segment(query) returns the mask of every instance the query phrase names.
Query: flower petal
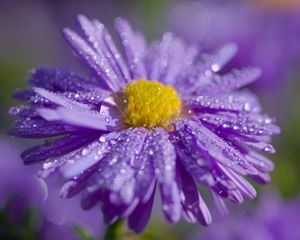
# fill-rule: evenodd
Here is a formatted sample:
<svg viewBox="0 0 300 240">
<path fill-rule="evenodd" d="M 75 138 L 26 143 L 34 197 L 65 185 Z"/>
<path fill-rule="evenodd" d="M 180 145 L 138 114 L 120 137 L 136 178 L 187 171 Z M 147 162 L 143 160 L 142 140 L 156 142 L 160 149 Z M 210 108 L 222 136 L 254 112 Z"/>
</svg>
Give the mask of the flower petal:
<svg viewBox="0 0 300 240">
<path fill-rule="evenodd" d="M 108 116 L 105 116 L 101 114 L 90 111 L 84 111 L 76 109 L 71 109 L 64 107 L 59 107 L 56 109 L 44 108 L 40 108 L 36 110 L 40 116 L 49 121 L 59 121 L 65 124 L 69 124 L 73 126 L 82 127 L 91 129 L 109 131 L 115 130 L 121 128 L 120 123 L 118 123 L 118 120 L 112 119 Z"/>
<path fill-rule="evenodd" d="M 222 76 L 217 74 L 213 74 L 211 75 L 209 83 L 200 88 L 197 92 L 198 95 L 210 94 L 214 94 L 222 92 L 228 92 L 236 90 L 249 84 L 257 79 L 261 74 L 261 70 L 257 68 L 246 68 L 244 69 L 236 69 L 231 72 Z"/>
<path fill-rule="evenodd" d="M 135 196 L 135 186 L 136 182 L 135 175 L 135 169 L 133 168 L 133 164 L 136 159 L 136 154 L 139 154 L 143 146 L 144 140 L 146 136 L 146 130 L 141 128 L 134 129 L 130 129 L 122 131 L 118 134 L 117 138 L 108 140 L 108 148 L 110 151 L 101 159 L 97 165 L 97 172 L 93 175 L 88 184 L 89 194 L 92 194 L 100 189 L 106 189 L 110 191 L 111 198 L 110 200 L 117 205 L 120 204 L 128 204 Z"/>
<path fill-rule="evenodd" d="M 68 108 L 72 108 L 80 110 L 87 110 L 91 108 L 88 105 L 79 103 L 71 100 L 63 96 L 63 95 L 51 92 L 42 88 L 33 88 L 33 91 L 41 96 L 45 98 L 51 102 L 60 106 L 62 106 Z"/>
<path fill-rule="evenodd" d="M 128 225 L 129 229 L 130 229 L 136 232 L 136 233 L 140 233 L 144 230 L 148 223 L 151 215 L 154 198 L 155 192 L 155 190 L 152 190 L 152 193 L 150 198 L 145 202 L 140 202 L 135 209 L 131 214 L 128 219 Z"/>
<path fill-rule="evenodd" d="M 92 46 L 90 46 L 88 42 L 76 33 L 69 29 L 64 29 L 63 32 L 66 39 L 72 47 L 77 54 L 84 60 L 89 67 L 95 74 L 98 78 L 99 82 L 106 85 L 114 92 L 119 91 L 122 86 L 117 77 L 113 72 L 113 69 L 112 69 L 104 55 L 99 54 L 99 52 L 95 51 Z"/>
<path fill-rule="evenodd" d="M 121 18 L 117 18 L 116 21 L 115 26 L 118 32 L 119 36 L 121 40 L 121 44 L 125 52 L 125 53 L 128 63 L 131 75 L 131 78 L 134 79 L 146 78 L 146 73 L 145 66 L 143 60 L 146 48 L 144 40 L 145 41 L 141 35 L 133 31 L 130 25 L 126 20 Z"/>
<path fill-rule="evenodd" d="M 29 164 L 42 161 L 52 157 L 59 156 L 69 152 L 78 148 L 94 140 L 98 137 L 99 133 L 88 131 L 80 131 L 75 134 L 71 134 L 65 137 L 59 139 L 52 142 L 47 142 L 41 145 L 36 146 L 31 148 L 27 150 L 22 153 L 22 157 L 25 163 L 25 164 Z"/>
<path fill-rule="evenodd" d="M 257 113 L 261 111 L 261 107 L 257 99 L 254 95 L 249 92 L 243 91 L 239 91 L 241 92 L 236 92 L 226 93 L 215 95 L 204 95 L 190 98 L 184 101 L 186 105 L 196 111 L 205 111 L 203 110 L 209 111 L 213 110 L 214 111 L 218 111 L 241 112 L 252 112 Z"/>
<path fill-rule="evenodd" d="M 176 181 L 175 183 L 176 171 L 176 155 L 175 150 L 173 144 L 169 140 L 169 135 L 167 131 L 161 128 L 157 128 L 152 134 L 153 142 L 151 151 L 152 157 L 153 165 L 158 182 L 160 186 L 161 195 L 162 199 L 162 208 L 167 219 L 171 222 L 176 222 L 179 220 L 180 216 L 181 207 L 179 195 L 179 191 Z"/>
<path fill-rule="evenodd" d="M 212 220 L 210 212 L 207 206 L 204 201 L 201 197 L 196 185 L 190 174 L 185 170 L 181 163 L 176 163 L 180 165 L 177 168 L 178 175 L 177 178 L 178 183 L 179 181 L 182 209 L 186 216 L 190 216 L 194 217 L 202 224 L 206 226 L 211 224 Z"/>
<path fill-rule="evenodd" d="M 121 85 L 122 85 L 128 81 L 128 79 L 124 80 L 123 73 L 120 72 L 120 68 L 116 60 L 122 57 L 117 51 L 114 56 L 104 41 L 104 34 L 106 34 L 106 37 L 110 37 L 108 34 L 106 29 L 103 24 L 95 20 L 93 21 L 88 20 L 84 15 L 78 15 L 77 19 L 82 30 L 87 40 L 97 54 L 107 61 L 105 64 L 111 72 L 111 76 L 114 81 L 119 81 Z M 113 49 L 116 51 L 116 48 Z M 126 69 L 128 68 L 123 68 Z"/>
</svg>

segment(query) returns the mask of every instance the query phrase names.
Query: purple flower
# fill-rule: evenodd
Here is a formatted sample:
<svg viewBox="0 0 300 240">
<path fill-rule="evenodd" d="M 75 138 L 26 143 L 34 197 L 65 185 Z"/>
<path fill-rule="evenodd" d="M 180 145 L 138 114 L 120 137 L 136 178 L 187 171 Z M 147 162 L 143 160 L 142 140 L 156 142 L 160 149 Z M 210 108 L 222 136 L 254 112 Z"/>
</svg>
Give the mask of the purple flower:
<svg viewBox="0 0 300 240">
<path fill-rule="evenodd" d="M 100 215 L 98 211 L 92 211 L 88 212 L 84 211 L 78 207 L 78 199 L 74 198 L 66 204 L 66 200 L 58 199 L 52 194 L 47 195 L 49 191 L 44 181 L 32 173 L 32 169 L 24 168 L 23 163 L 19 156 L 20 148 L 17 144 L 11 142 L 4 138 L 0 138 L 0 150 L 2 155 L 0 159 L 0 207 L 1 215 L 0 224 L 1 228 L 0 235 L 0 239 L 22 238 L 20 234 L 30 235 L 29 231 L 35 231 L 34 235 L 38 234 L 39 239 L 78 239 L 73 231 L 73 226 L 79 226 L 83 228 L 94 236 L 101 234 L 103 224 L 101 224 Z M 36 222 L 32 225 L 30 229 L 26 229 L 28 223 L 24 224 L 28 214 L 32 214 L 36 218 Z M 15 235 L 11 236 L 10 231 L 6 231 L 6 224 L 4 216 L 10 223 Z"/>
<path fill-rule="evenodd" d="M 240 50 L 236 57 L 232 62 L 231 66 L 240 67 L 250 64 L 260 67 L 263 73 L 261 79 L 254 84 L 255 88 L 264 94 L 267 87 L 269 91 L 274 91 L 282 94 L 283 83 L 290 77 L 290 74 L 296 72 L 300 62 L 300 49 L 299 45 L 300 35 L 300 8 L 293 7 L 287 8 L 268 8 L 258 4 L 254 4 L 252 0 L 247 1 L 227 1 L 226 3 L 218 1 L 200 1 L 184 2 L 178 5 L 171 13 L 170 24 L 173 31 L 180 34 L 185 40 L 200 43 L 204 49 L 213 49 L 221 44 L 229 41 L 233 41 L 238 45 Z"/>
<path fill-rule="evenodd" d="M 205 229 L 192 239 L 211 240 L 230 240 L 234 239 L 245 240 L 295 240 L 300 239 L 300 206 L 299 208 L 300 198 L 296 199 L 283 201 L 280 197 L 273 194 L 266 194 L 259 206 L 240 216 L 217 223 L 213 226 L 211 228 Z"/>
<path fill-rule="evenodd" d="M 11 217 L 18 219 L 27 209 L 29 205 L 33 206 L 37 209 L 41 209 L 43 201 L 47 198 L 47 190 L 44 181 L 38 178 L 32 174 L 29 170 L 24 168 L 22 161 L 19 156 L 20 148 L 18 145 L 11 142 L 4 138 L 0 138 L 0 149 L 1 153 L 0 164 L 0 208 L 4 208 L 8 202 L 12 201 L 11 208 L 12 212 Z M 28 194 L 28 189 L 30 189 L 30 194 Z"/>
<path fill-rule="evenodd" d="M 116 27 L 124 56 L 118 50 L 107 30 L 100 22 L 79 15 L 78 20 L 80 30 L 79 34 L 69 29 L 64 30 L 65 37 L 77 55 L 91 73 L 88 77 L 83 77 L 62 68 L 38 68 L 32 71 L 28 81 L 34 87 L 15 93 L 16 98 L 27 101 L 30 105 L 12 108 L 10 113 L 18 117 L 14 129 L 9 133 L 18 137 L 34 138 L 53 138 L 44 143 L 27 150 L 22 154 L 25 164 L 43 163 L 43 168 L 38 175 L 45 177 L 58 171 L 67 180 L 61 191 L 61 197 L 68 198 L 82 192 L 81 206 L 88 210 L 100 202 L 105 222 L 110 224 L 120 218 L 128 218 L 129 228 L 140 233 L 145 227 L 150 217 L 156 187 L 160 190 L 162 209 L 167 220 L 173 223 L 177 222 L 181 215 L 189 222 L 207 225 L 211 223 L 211 215 L 197 188 L 196 182 L 207 188 L 211 193 L 217 205 L 224 214 L 227 210 L 223 198 L 239 204 L 246 198 L 253 199 L 256 195 L 255 189 L 243 178 L 246 176 L 263 184 L 270 180 L 268 172 L 273 170 L 273 163 L 258 152 L 275 153 L 274 149 L 270 143 L 270 136 L 280 131 L 271 118 L 261 113 L 261 107 L 255 95 L 240 88 L 255 80 L 261 73 L 256 67 L 236 70 L 224 75 L 217 74 L 236 52 L 236 46 L 230 43 L 212 54 L 198 55 L 198 49 L 192 46 L 187 46 L 179 39 L 168 33 L 148 47 L 142 35 L 132 30 L 128 22 L 122 19 L 116 19 Z"/>
</svg>

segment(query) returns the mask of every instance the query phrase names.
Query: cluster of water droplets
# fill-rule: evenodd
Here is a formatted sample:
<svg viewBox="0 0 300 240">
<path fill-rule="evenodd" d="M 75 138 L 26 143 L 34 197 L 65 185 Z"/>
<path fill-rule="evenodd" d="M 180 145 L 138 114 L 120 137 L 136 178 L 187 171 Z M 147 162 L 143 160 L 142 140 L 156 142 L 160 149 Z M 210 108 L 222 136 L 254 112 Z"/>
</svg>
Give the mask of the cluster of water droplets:
<svg viewBox="0 0 300 240">
<path fill-rule="evenodd" d="M 255 98 L 251 95 L 245 92 L 241 93 L 230 93 L 226 94 L 226 93 L 218 95 L 203 95 L 195 97 L 192 97 L 186 100 L 186 105 L 187 105 L 195 109 L 199 109 L 204 108 L 219 110 L 234 111 L 257 112 L 259 112 L 261 108 L 259 104 Z"/>
<path fill-rule="evenodd" d="M 225 130 L 230 130 L 236 133 L 239 133 L 253 135 L 271 135 L 273 132 L 273 127 L 272 122 L 275 120 L 267 116 L 261 115 L 257 115 L 241 113 L 219 112 L 221 113 L 204 113 L 199 116 L 199 118 L 202 121 L 212 125 L 216 127 L 220 127 Z"/>
<path fill-rule="evenodd" d="M 260 70 L 256 68 L 246 68 L 244 69 L 235 69 L 231 72 L 224 75 L 214 74 L 209 74 L 211 75 L 206 74 L 207 81 L 208 82 L 202 86 L 204 87 L 200 87 L 197 91 L 198 94 L 205 94 L 203 93 L 209 94 L 232 91 L 240 88 L 248 84 L 257 79 L 260 74 Z"/>
</svg>

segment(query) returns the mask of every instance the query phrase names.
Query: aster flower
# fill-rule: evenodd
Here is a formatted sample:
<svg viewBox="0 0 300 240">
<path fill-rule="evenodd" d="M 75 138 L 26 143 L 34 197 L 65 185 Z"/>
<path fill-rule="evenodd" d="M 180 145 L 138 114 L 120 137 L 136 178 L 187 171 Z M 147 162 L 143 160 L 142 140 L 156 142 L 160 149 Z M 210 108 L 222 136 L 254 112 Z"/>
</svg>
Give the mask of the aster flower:
<svg viewBox="0 0 300 240">
<path fill-rule="evenodd" d="M 15 127 L 9 134 L 21 137 L 32 138 L 52 138 L 44 143 L 27 150 L 22 154 L 25 164 L 43 163 L 43 168 L 39 174 L 42 178 L 58 171 L 67 180 L 61 191 L 61 197 L 68 198 L 82 192 L 81 206 L 88 210 L 100 202 L 105 222 L 110 224 L 121 218 L 128 218 L 128 227 L 136 232 L 142 232 L 150 218 L 156 187 L 160 190 L 163 213 L 169 222 L 176 223 L 182 215 L 188 222 L 207 225 L 211 223 L 210 211 L 201 196 L 196 184 L 203 186 L 210 192 L 220 210 L 226 213 L 225 198 L 239 204 L 246 198 L 253 199 L 256 194 L 255 190 L 243 177 L 248 177 L 262 183 L 267 183 L 270 179 L 268 172 L 273 169 L 273 162 L 257 152 L 274 153 L 274 149 L 270 143 L 270 136 L 279 132 L 279 128 L 273 123 L 273 119 L 261 113 L 261 108 L 255 95 L 240 88 L 255 80 L 261 74 L 257 68 L 247 68 L 222 75 L 217 74 L 236 52 L 236 45 L 228 44 L 214 53 L 198 56 L 198 49 L 192 46 L 188 46 L 170 33 L 166 33 L 161 39 L 147 47 L 142 34 L 134 31 L 126 20 L 118 18 L 115 24 L 124 56 L 118 50 L 106 28 L 97 20 L 89 20 L 83 16 L 78 16 L 80 32 L 76 33 L 68 28 L 63 31 L 65 37 L 79 58 L 92 73 L 86 78 L 64 69 L 40 67 L 31 71 L 28 81 L 34 87 L 15 93 L 16 97 L 28 102 L 30 106 L 20 106 L 12 108 L 10 114 L 17 116 Z"/>
<path fill-rule="evenodd" d="M 2 155 L 0 159 L 0 209 L 4 209 L 8 202 L 11 202 L 11 209 L 12 210 L 11 218 L 15 219 L 19 219 L 21 215 L 25 213 L 29 205 L 35 206 L 36 210 L 42 207 L 42 202 L 46 199 L 47 195 L 47 190 L 45 186 L 44 181 L 38 178 L 29 171 L 29 169 L 25 169 L 22 165 L 22 162 L 19 156 L 20 148 L 18 145 L 11 142 L 4 138 L 0 138 L 0 148 Z M 26 194 L 28 189 L 31 189 L 31 195 Z M 12 173 L 14 173 L 16 177 L 12 177 Z"/>
<path fill-rule="evenodd" d="M 4 138 L 0 138 L 0 150 L 2 155 L 0 159 L 0 239 L 67 239 L 78 239 L 73 231 L 74 225 L 84 227 L 87 231 L 91 232 L 95 235 L 100 233 L 99 230 L 101 227 L 98 211 L 89 212 L 85 212 L 78 207 L 78 199 L 75 199 L 67 204 L 60 200 L 53 201 L 53 196 L 48 197 L 48 190 L 43 180 L 36 177 L 29 168 L 24 168 L 22 161 L 19 156 L 20 148 L 17 144 L 11 142 Z M 52 216 L 56 213 L 56 219 Z M 89 224 L 87 227 L 87 221 Z"/>
<path fill-rule="evenodd" d="M 210 228 L 204 229 L 196 236 L 191 239 L 212 240 L 229 240 L 233 239 L 246 240 L 287 240 L 285 239 L 295 240 L 300 238 L 300 231 L 299 198 L 284 200 L 274 193 L 265 193 L 259 205 L 244 214 L 215 224 Z"/>
<path fill-rule="evenodd" d="M 256 1 L 255 5 L 252 0 L 240 1 L 221 1 L 214 0 L 210 1 L 199 1 L 183 2 L 176 6 L 170 15 L 170 27 L 183 38 L 188 41 L 197 43 L 201 45 L 203 49 L 208 50 L 213 49 L 221 44 L 230 41 L 234 41 L 239 47 L 240 50 L 229 66 L 242 67 L 246 64 L 250 64 L 261 68 L 263 72 L 261 79 L 253 84 L 256 89 L 264 94 L 266 87 L 271 91 L 282 94 L 283 83 L 289 78 L 291 73 L 297 73 L 300 60 L 300 49 L 298 44 L 300 37 L 300 8 L 295 6 L 285 7 L 268 7 L 264 6 L 263 1 Z M 288 1 L 282 1 L 280 6 L 284 4 L 288 6 Z M 273 1 L 275 6 L 279 1 Z M 277 68 L 273 66 L 281 66 Z"/>
</svg>

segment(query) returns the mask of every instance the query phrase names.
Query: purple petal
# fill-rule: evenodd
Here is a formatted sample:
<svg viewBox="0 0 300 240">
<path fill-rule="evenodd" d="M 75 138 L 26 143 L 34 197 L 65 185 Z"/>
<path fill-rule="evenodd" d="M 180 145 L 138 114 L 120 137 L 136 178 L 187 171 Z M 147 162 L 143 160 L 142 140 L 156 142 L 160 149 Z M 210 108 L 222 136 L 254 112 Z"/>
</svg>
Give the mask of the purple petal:
<svg viewBox="0 0 300 240">
<path fill-rule="evenodd" d="M 223 199 L 213 191 L 211 191 L 211 193 L 213 197 L 214 202 L 219 211 L 222 215 L 223 217 L 227 217 L 229 216 L 229 212 L 227 207 Z"/>
<path fill-rule="evenodd" d="M 152 148 L 151 150 L 153 165 L 158 182 L 160 186 L 162 201 L 162 208 L 167 219 L 171 222 L 176 222 L 179 220 L 180 216 L 181 207 L 179 195 L 179 190 L 177 185 L 175 181 L 176 171 L 176 155 L 175 150 L 173 144 L 169 140 L 169 135 L 167 131 L 158 127 L 152 134 L 153 142 Z"/>
<path fill-rule="evenodd" d="M 40 116 L 49 121 L 59 121 L 65 124 L 69 124 L 73 126 L 82 127 L 92 129 L 108 131 L 116 130 L 121 128 L 121 123 L 118 123 L 117 120 L 112 119 L 108 116 L 103 115 L 95 112 L 89 111 L 82 111 L 75 109 L 71 109 L 63 107 L 59 107 L 56 109 L 41 108 L 36 110 L 40 115 Z"/>
<path fill-rule="evenodd" d="M 209 126 L 216 128 L 216 131 L 222 131 L 227 134 L 227 133 L 241 135 L 239 134 L 246 135 L 252 135 L 256 136 L 261 135 L 267 136 L 277 133 L 273 131 L 273 123 L 272 125 L 273 120 L 267 116 L 251 113 L 245 113 L 223 112 L 210 113 L 204 112 L 206 113 L 201 113 L 197 116 L 201 121 L 203 123 Z"/>
<path fill-rule="evenodd" d="M 47 142 L 41 145 L 33 147 L 29 149 L 22 153 L 22 157 L 25 163 L 28 164 L 45 160 L 49 158 L 62 155 L 78 148 L 96 139 L 101 133 L 97 133 L 89 131 L 85 131 L 83 132 L 78 132 L 74 134 L 61 138 L 52 142 Z"/>
<path fill-rule="evenodd" d="M 123 59 L 122 56 L 117 49 L 111 37 L 106 29 L 104 29 L 104 42 L 116 62 L 116 64 L 125 81 L 125 82 L 129 82 L 131 80 L 129 70 L 127 65 Z M 96 26 L 100 24 L 101 25 L 96 19 L 93 24 L 96 25 Z"/>
<path fill-rule="evenodd" d="M 175 37 L 170 33 L 166 33 L 162 38 L 162 40 L 156 43 L 149 49 L 147 59 L 147 63 L 149 66 L 148 78 L 152 80 L 158 80 L 166 84 L 172 84 L 183 70 L 186 65 L 182 63 L 183 59 L 188 60 L 191 65 L 191 59 L 184 59 L 187 57 L 191 57 L 191 50 L 194 55 L 195 51 L 186 48 L 182 41 Z"/>
<path fill-rule="evenodd" d="M 211 224 L 212 219 L 211 216 L 210 212 L 203 199 L 202 199 L 195 183 L 191 176 L 184 168 L 179 162 L 179 166 L 177 168 L 178 175 L 178 179 L 176 180 L 179 182 L 181 199 L 182 209 L 186 216 L 192 218 L 193 220 L 194 216 L 201 224 L 208 226 L 207 225 Z"/>
<path fill-rule="evenodd" d="M 266 184 L 270 182 L 271 180 L 271 176 L 267 173 L 259 172 L 255 175 L 249 175 L 249 179 L 250 178 L 255 181 L 261 184 Z"/>
<path fill-rule="evenodd" d="M 66 39 L 72 47 L 77 54 L 85 61 L 87 65 L 91 68 L 98 78 L 100 82 L 105 83 L 114 93 L 120 90 L 122 86 L 121 85 L 109 64 L 105 56 L 101 55 L 97 52 L 82 38 L 77 34 L 69 29 L 64 29 L 63 33 Z"/>
<path fill-rule="evenodd" d="M 271 160 L 264 156 L 255 152 L 251 151 L 247 154 L 246 155 L 247 161 L 252 164 L 258 169 L 262 171 L 266 171 L 269 172 L 274 170 L 274 164 Z"/>
<path fill-rule="evenodd" d="M 217 74 L 213 74 L 209 83 L 200 88 L 197 92 L 197 94 L 201 95 L 206 94 L 213 94 L 223 92 L 229 92 L 234 90 L 238 90 L 238 89 L 247 85 L 256 80 L 261 74 L 261 70 L 257 68 L 245 68 L 247 69 L 242 69 L 240 70 L 236 69 L 232 71 L 233 72 L 222 76 Z"/>
<path fill-rule="evenodd" d="M 194 138 L 197 149 L 202 152 L 202 160 L 208 157 L 214 159 L 219 163 L 232 169 L 240 174 L 246 175 L 248 171 L 254 171 L 253 167 L 247 162 L 244 155 L 232 146 L 231 146 L 221 138 L 211 131 L 199 123 L 192 121 L 188 121 L 185 126 L 183 131 L 179 133 L 181 138 L 188 138 L 188 136 Z M 187 145 L 193 143 L 186 142 Z"/>
<path fill-rule="evenodd" d="M 109 140 L 109 147 L 110 151 L 99 162 L 97 166 L 98 171 L 94 174 L 89 183 L 89 193 L 92 194 L 100 189 L 108 189 L 111 193 L 111 201 L 117 204 L 123 203 L 128 204 L 135 196 L 135 183 L 136 185 L 135 175 L 136 171 L 133 167 L 133 163 L 135 160 L 135 155 L 141 151 L 146 135 L 145 129 L 139 128 L 131 129 L 125 130 L 119 133 L 116 139 Z"/>
<path fill-rule="evenodd" d="M 103 215 L 104 217 L 104 222 L 107 224 L 111 224 L 120 218 L 129 216 L 137 206 L 138 202 L 137 200 L 134 200 L 130 203 L 117 206 L 113 203 L 111 202 L 110 197 L 109 199 L 110 193 L 108 192 L 103 192 L 102 203 L 101 201 Z"/>
<path fill-rule="evenodd" d="M 127 21 L 121 18 L 117 18 L 116 21 L 116 28 L 118 32 L 119 36 L 121 40 L 121 44 L 125 52 L 131 74 L 131 78 L 134 79 L 146 78 L 146 73 L 144 64 L 143 60 L 145 52 L 145 44 L 143 39 L 142 36 L 134 32 L 131 27 Z"/>
<path fill-rule="evenodd" d="M 15 123 L 14 128 L 9 131 L 8 134 L 15 136 L 27 138 L 40 138 L 51 137 L 65 134 L 77 131 L 77 129 L 70 126 L 59 124 L 53 122 L 49 122 L 45 120 L 38 116 L 34 109 L 28 107 L 20 106 L 16 107 L 10 109 L 10 114 L 18 117 Z"/>
<path fill-rule="evenodd" d="M 61 172 L 65 178 L 69 179 L 80 176 L 83 172 L 88 170 L 91 168 L 97 168 L 96 164 L 108 153 L 110 152 L 111 145 L 108 141 L 114 141 L 119 135 L 114 132 L 108 134 L 104 134 L 97 140 L 88 145 L 81 148 L 74 152 L 58 160 L 62 162 L 67 162 L 61 166 Z M 69 162 L 71 162 L 70 164 L 66 164 Z"/>
<path fill-rule="evenodd" d="M 202 63 L 203 64 L 201 67 L 211 71 L 213 72 L 217 72 L 221 70 L 232 58 L 236 53 L 237 51 L 237 47 L 236 45 L 232 43 L 228 43 L 220 48 L 219 50 L 212 54 L 208 54 L 203 56 Z"/>
<path fill-rule="evenodd" d="M 106 29 L 103 24 L 95 20 L 93 22 L 88 20 L 85 16 L 81 15 L 80 14 L 77 18 L 80 26 L 85 36 L 90 45 L 103 61 L 103 67 L 107 68 L 106 69 L 106 71 L 109 70 L 111 75 L 110 76 L 113 81 L 118 81 L 120 85 L 124 85 L 123 84 L 128 81 L 123 78 L 123 74 L 119 71 L 120 69 L 117 62 L 116 61 L 116 57 L 117 55 L 121 57 L 119 53 L 115 53 L 116 55 L 112 55 L 110 50 L 107 47 L 107 46 L 104 41 L 104 30 L 106 34 L 108 34 Z"/>
<path fill-rule="evenodd" d="M 64 184 L 60 191 L 60 197 L 63 198 L 70 198 L 76 195 L 85 188 L 87 182 L 93 171 L 84 171 L 86 172 L 81 172 L 81 175 L 77 176 Z"/>
<path fill-rule="evenodd" d="M 83 91 L 90 91 L 93 89 L 102 90 L 99 88 L 92 82 L 79 76 L 72 72 L 62 68 L 40 67 L 31 70 L 31 76 L 27 78 L 27 81 L 33 85 L 34 87 L 47 89 L 48 91 L 57 92 L 63 92 L 68 91 L 72 92 Z"/>
<path fill-rule="evenodd" d="M 131 214 L 128 219 L 128 225 L 129 229 L 130 229 L 136 232 L 136 233 L 140 233 L 144 230 L 148 223 L 151 215 L 154 198 L 155 190 L 152 190 L 152 193 L 150 198 L 145 202 L 140 202 L 135 209 Z"/>
<path fill-rule="evenodd" d="M 243 195 L 249 199 L 254 199 L 256 196 L 256 191 L 252 185 L 248 183 L 245 179 L 237 174 L 233 171 L 226 167 L 219 165 L 219 166 L 224 173 L 230 178 L 237 187 L 243 194 Z"/>
<path fill-rule="evenodd" d="M 194 97 L 188 98 L 190 99 L 185 100 L 185 104 L 196 111 L 207 111 L 211 110 L 216 111 L 221 111 L 244 112 L 254 112 L 256 113 L 261 111 L 261 107 L 257 99 L 254 95 L 249 92 L 244 91 L 244 92 L 240 91 L 240 92 L 225 93 L 223 94 L 215 95 L 209 96 L 211 95 L 205 95 Z"/>
<path fill-rule="evenodd" d="M 185 93 L 192 93 L 198 91 L 202 87 L 211 81 L 211 78 L 215 72 L 219 72 L 223 67 L 235 54 L 237 50 L 237 46 L 233 44 L 227 44 L 214 53 L 212 54 L 208 54 L 202 55 L 202 60 L 198 63 L 194 64 L 194 66 L 188 71 L 186 77 L 185 75 L 184 81 L 190 83 L 186 86 Z"/>
<path fill-rule="evenodd" d="M 68 108 L 72 108 L 80 110 L 87 110 L 91 108 L 88 105 L 79 103 L 71 100 L 63 96 L 63 95 L 51 92 L 42 88 L 33 88 L 33 91 L 41 96 L 45 98 L 51 102 L 60 106 L 62 106 Z"/>
</svg>

